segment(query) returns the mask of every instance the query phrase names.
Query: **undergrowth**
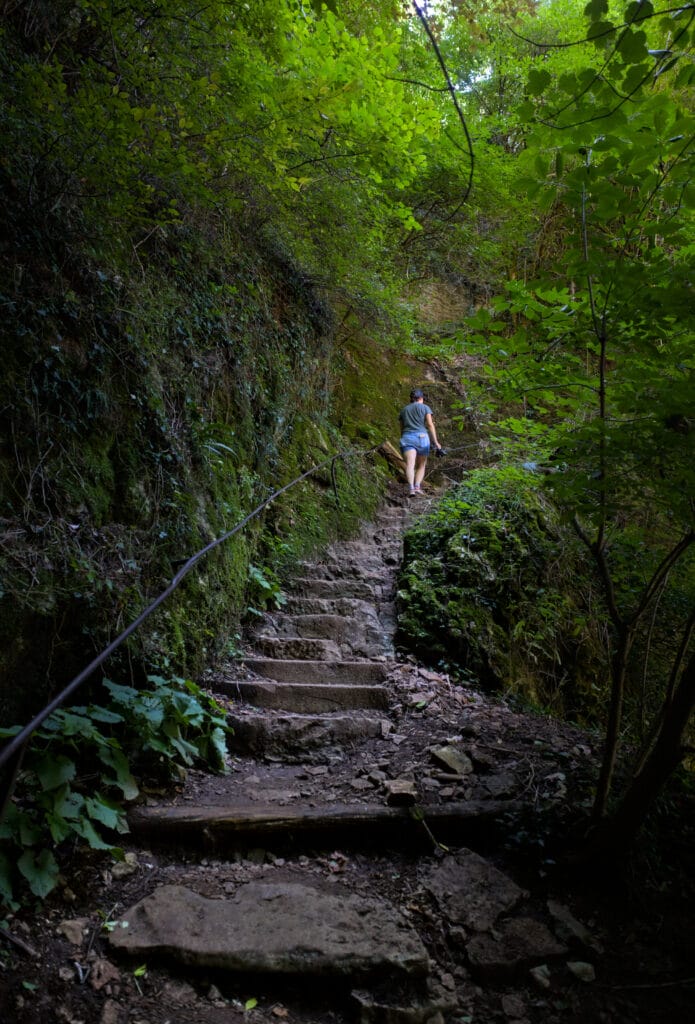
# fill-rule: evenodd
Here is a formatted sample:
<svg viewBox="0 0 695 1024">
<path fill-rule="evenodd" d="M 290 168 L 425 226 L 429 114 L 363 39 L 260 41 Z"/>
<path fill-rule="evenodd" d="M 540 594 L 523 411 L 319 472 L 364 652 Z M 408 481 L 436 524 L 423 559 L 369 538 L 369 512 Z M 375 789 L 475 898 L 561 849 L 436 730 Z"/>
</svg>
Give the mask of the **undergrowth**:
<svg viewBox="0 0 695 1024">
<path fill-rule="evenodd" d="M 541 489 L 536 478 L 520 468 L 474 470 L 406 534 L 404 562 L 399 585 L 399 643 L 428 662 L 444 664 L 460 677 L 520 694 L 534 706 L 588 720 L 600 712 L 600 690 L 597 671 L 602 652 L 591 609 L 597 602 L 592 578 L 579 545 Z"/>
<path fill-rule="evenodd" d="M 37 898 L 45 898 L 58 883 L 61 856 L 81 844 L 122 857 L 116 838 L 128 831 L 125 806 L 140 794 L 139 778 L 174 777 L 198 761 L 217 771 L 227 771 L 227 726 L 223 709 L 191 681 L 150 676 L 148 689 L 138 690 L 106 680 L 102 682 L 110 698 L 104 703 L 56 710 L 35 733 L 24 759 L 15 794 L 0 825 L 0 901 L 13 910 L 27 889 Z M 10 738 L 20 730 L 16 727 L 0 730 L 0 739 Z"/>
</svg>

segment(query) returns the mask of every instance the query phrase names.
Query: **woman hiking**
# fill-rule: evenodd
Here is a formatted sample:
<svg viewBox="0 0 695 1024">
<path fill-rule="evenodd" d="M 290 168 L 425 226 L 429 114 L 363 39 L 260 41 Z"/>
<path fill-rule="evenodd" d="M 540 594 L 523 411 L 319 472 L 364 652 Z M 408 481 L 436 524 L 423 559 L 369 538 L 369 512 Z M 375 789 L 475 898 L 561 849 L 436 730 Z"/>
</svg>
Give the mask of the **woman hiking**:
<svg viewBox="0 0 695 1024">
<path fill-rule="evenodd" d="M 405 461 L 409 495 L 422 495 L 421 485 L 425 474 L 427 460 L 430 450 L 430 440 L 438 451 L 442 447 L 438 440 L 431 409 L 424 401 L 424 392 L 416 387 L 410 394 L 410 403 L 399 412 L 399 420 L 401 428 L 400 448 Z"/>
</svg>

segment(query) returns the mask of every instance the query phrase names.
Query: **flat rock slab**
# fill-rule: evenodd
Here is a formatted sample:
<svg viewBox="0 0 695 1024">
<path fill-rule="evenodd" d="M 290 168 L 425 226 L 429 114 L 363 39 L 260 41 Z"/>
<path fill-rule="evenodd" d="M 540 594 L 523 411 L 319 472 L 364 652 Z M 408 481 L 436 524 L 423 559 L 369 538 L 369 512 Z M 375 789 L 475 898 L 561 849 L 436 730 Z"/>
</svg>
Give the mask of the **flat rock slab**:
<svg viewBox="0 0 695 1024">
<path fill-rule="evenodd" d="M 515 882 L 477 854 L 469 850 L 462 850 L 454 857 L 448 857 L 430 871 L 424 882 L 425 887 L 433 894 L 442 913 L 452 922 L 476 931 L 485 931 L 492 927 L 498 917 L 516 905 L 525 894 Z"/>
<path fill-rule="evenodd" d="M 138 957 L 162 955 L 184 964 L 243 972 L 289 975 L 360 976 L 386 972 L 415 975 L 428 973 L 429 957 L 418 935 L 389 903 L 355 896 L 329 893 L 298 884 L 254 882 L 241 886 L 232 900 L 208 899 L 182 886 L 163 886 L 131 908 L 121 919 L 129 926 L 116 928 L 108 937 L 113 947 Z"/>
<path fill-rule="evenodd" d="M 491 934 L 479 934 L 466 944 L 470 965 L 483 979 L 493 981 L 508 981 L 522 968 L 526 969 L 550 959 L 564 956 L 568 950 L 555 937 L 543 923 L 534 919 L 521 917 L 503 921 Z"/>
</svg>

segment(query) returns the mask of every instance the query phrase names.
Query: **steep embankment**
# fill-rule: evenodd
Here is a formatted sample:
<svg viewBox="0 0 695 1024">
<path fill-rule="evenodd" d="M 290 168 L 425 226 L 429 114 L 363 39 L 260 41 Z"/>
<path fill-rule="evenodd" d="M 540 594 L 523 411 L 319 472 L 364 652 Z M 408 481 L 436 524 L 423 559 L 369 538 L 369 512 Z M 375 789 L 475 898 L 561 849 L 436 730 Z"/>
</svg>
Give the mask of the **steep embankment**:
<svg viewBox="0 0 695 1024">
<path fill-rule="evenodd" d="M 6 144 L 0 162 L 0 298 L 3 308 L 3 364 L 0 385 L 0 720 L 23 720 L 136 615 L 193 552 L 243 518 L 274 489 L 352 442 L 381 441 L 413 380 L 412 363 L 377 347 L 369 338 L 406 337 L 410 329 L 394 253 L 413 224 L 402 191 L 422 173 L 422 158 L 406 122 L 427 141 L 439 120 L 430 104 L 394 83 L 397 27 L 351 30 L 326 8 L 314 16 L 284 4 L 191 6 L 175 0 L 143 15 L 141 4 L 4 4 L 0 50 L 0 129 Z M 276 575 L 310 547 L 348 531 L 376 505 L 384 480 L 375 464 L 350 459 L 338 468 L 339 502 L 328 470 L 295 489 L 264 518 L 209 558 L 108 666 L 109 674 L 135 680 L 149 669 L 192 674 L 227 641 L 247 605 L 261 610 L 277 589 Z"/>
<path fill-rule="evenodd" d="M 412 379 L 414 362 L 379 351 L 364 335 L 351 339 L 336 331 L 334 309 L 291 260 L 261 234 L 254 239 L 181 227 L 150 238 L 141 270 L 89 255 L 82 239 L 66 236 L 67 226 L 56 219 L 40 223 L 19 202 L 4 210 L 6 306 L 1 408 L 4 444 L 0 453 L 3 543 L 0 609 L 0 705 L 3 721 L 14 720 L 124 627 L 194 551 L 235 524 L 275 488 L 355 441 L 362 448 L 382 440 Z M 340 501 L 335 501 L 328 469 L 291 492 L 264 520 L 227 544 L 186 580 L 130 649 L 131 664 L 167 665 L 175 672 L 195 672 L 234 626 L 247 603 L 263 606 L 264 593 L 247 574 L 251 562 L 269 579 L 301 553 L 333 535 L 345 534 L 380 495 L 384 466 L 355 459 L 342 462 L 338 474 Z M 17 679 L 32 680 L 24 694 L 16 688 Z M 7 282 L 17 265 L 23 270 L 13 285 Z"/>
</svg>

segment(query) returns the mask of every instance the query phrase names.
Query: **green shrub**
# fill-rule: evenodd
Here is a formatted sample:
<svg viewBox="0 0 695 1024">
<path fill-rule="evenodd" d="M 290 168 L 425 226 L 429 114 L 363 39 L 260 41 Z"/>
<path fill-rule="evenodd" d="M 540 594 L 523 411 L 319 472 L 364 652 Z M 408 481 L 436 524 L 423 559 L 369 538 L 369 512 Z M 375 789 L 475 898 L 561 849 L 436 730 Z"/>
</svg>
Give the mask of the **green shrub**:
<svg viewBox="0 0 695 1024">
<path fill-rule="evenodd" d="M 558 513 L 544 495 L 538 478 L 519 468 L 475 470 L 406 534 L 404 562 L 398 589 L 399 620 L 398 643 L 427 661 L 443 663 L 461 676 L 489 686 L 517 691 L 534 703 L 584 715 L 595 707 L 595 671 L 601 649 L 589 623 L 589 607 L 592 597 L 590 569 L 575 536 L 560 523 Z"/>
<path fill-rule="evenodd" d="M 56 855 L 69 840 L 86 843 L 90 848 L 119 854 L 114 837 L 128 831 L 124 805 L 138 796 L 139 786 L 134 774 L 174 776 L 181 768 L 200 761 L 219 771 L 227 770 L 226 736 L 228 732 L 223 709 L 190 681 L 150 676 L 151 689 L 142 690 L 103 681 L 111 699 L 104 705 L 79 706 L 55 711 L 36 732 L 25 757 L 15 796 L 0 826 L 0 900 L 13 907 L 21 879 L 39 899 L 48 895 L 57 883 L 59 867 Z M 7 738 L 19 732 L 19 727 L 0 730 L 0 737 Z"/>
</svg>

